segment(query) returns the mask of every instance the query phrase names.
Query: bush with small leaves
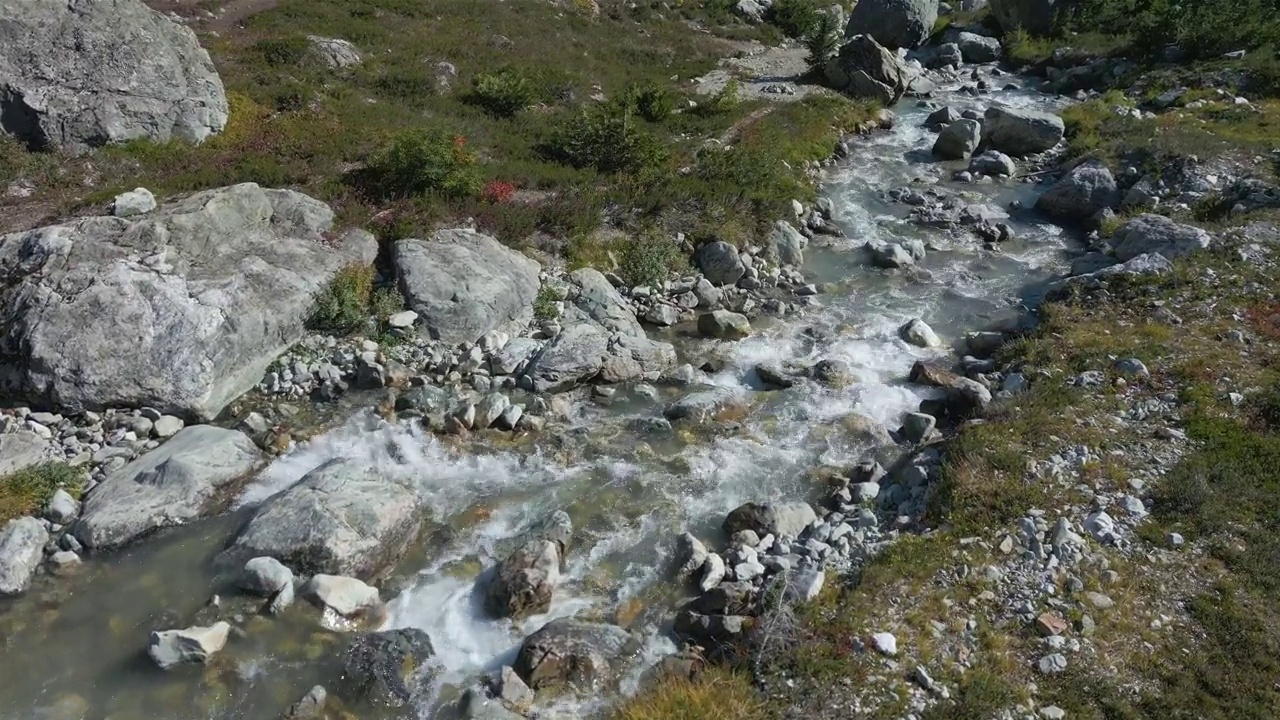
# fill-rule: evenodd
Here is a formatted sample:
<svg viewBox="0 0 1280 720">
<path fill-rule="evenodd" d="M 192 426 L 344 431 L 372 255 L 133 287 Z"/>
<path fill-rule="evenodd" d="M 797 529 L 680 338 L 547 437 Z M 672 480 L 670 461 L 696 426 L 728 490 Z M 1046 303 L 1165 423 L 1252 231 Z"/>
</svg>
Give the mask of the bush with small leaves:
<svg viewBox="0 0 1280 720">
<path fill-rule="evenodd" d="M 367 325 L 372 292 L 374 269 L 370 266 L 354 264 L 340 270 L 327 287 L 317 298 L 315 307 L 307 325 L 315 331 L 344 335 L 363 329 Z"/>
<path fill-rule="evenodd" d="M 675 108 L 675 99 L 672 94 L 667 88 L 654 84 L 632 86 L 628 99 L 638 115 L 649 122 L 659 123 L 667 119 L 673 112 Z"/>
<path fill-rule="evenodd" d="M 638 286 L 661 287 L 672 272 L 688 268 L 688 260 L 674 241 L 667 236 L 657 233 L 645 233 L 629 240 L 623 245 L 619 258 L 618 274 L 629 286 Z"/>
<path fill-rule="evenodd" d="M 578 168 L 593 168 L 602 173 L 627 173 L 635 175 L 647 175 L 657 170 L 667 160 L 667 149 L 659 138 L 640 127 L 638 122 L 625 110 L 607 108 L 583 112 L 557 134 L 547 149 L 547 154 L 560 161 Z"/>
<path fill-rule="evenodd" d="M 493 73 L 481 73 L 474 78 L 471 91 L 467 96 L 467 100 L 495 116 L 504 118 L 513 116 L 533 103 L 537 95 L 536 87 L 530 79 L 515 71 L 508 69 Z"/>
<path fill-rule="evenodd" d="M 799 39 L 808 37 L 824 13 L 819 13 L 816 4 L 811 0 L 776 0 L 770 8 L 766 17 L 769 22 L 777 27 L 790 38 Z"/>
<path fill-rule="evenodd" d="M 432 195 L 447 198 L 462 198 L 476 196 L 482 187 L 474 153 L 468 148 L 466 138 L 452 135 L 437 129 L 420 129 L 403 132 L 397 135 L 371 158 L 365 173 L 372 188 L 384 198 L 398 198 Z"/>
</svg>

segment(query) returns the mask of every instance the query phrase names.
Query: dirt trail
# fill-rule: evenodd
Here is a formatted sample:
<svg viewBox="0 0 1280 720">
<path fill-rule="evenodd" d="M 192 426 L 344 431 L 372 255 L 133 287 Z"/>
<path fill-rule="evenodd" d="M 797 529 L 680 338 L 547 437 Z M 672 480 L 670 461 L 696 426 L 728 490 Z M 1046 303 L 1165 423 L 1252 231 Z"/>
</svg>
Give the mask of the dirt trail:
<svg viewBox="0 0 1280 720">
<path fill-rule="evenodd" d="M 278 4 L 280 0 L 227 0 L 210 8 L 209 3 L 198 0 L 147 0 L 147 4 L 154 9 L 166 14 L 173 12 L 180 16 L 193 19 L 192 25 L 199 31 L 223 32 L 236 28 L 246 19 L 253 15 L 271 8 Z"/>
</svg>

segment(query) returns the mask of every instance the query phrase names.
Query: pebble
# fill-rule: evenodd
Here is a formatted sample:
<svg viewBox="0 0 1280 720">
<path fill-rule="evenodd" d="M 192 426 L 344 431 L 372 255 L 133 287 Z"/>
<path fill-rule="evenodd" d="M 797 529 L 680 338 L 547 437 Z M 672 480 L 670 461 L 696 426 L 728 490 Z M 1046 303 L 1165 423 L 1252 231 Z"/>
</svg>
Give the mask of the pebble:
<svg viewBox="0 0 1280 720">
<path fill-rule="evenodd" d="M 1037 666 L 1040 673 L 1047 675 L 1057 674 L 1065 671 L 1069 665 L 1067 659 L 1062 653 L 1054 653 L 1043 657 L 1038 661 Z"/>
<path fill-rule="evenodd" d="M 896 655 L 898 650 L 896 637 L 890 633 L 885 632 L 877 633 L 872 636 L 872 644 L 875 649 L 882 654 L 891 657 Z"/>
</svg>

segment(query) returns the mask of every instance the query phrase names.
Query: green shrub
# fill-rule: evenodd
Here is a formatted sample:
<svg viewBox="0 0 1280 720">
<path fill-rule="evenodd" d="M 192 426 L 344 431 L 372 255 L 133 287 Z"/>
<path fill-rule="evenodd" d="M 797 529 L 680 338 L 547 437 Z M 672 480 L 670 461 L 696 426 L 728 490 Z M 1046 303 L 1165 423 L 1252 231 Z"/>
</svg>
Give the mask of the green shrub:
<svg viewBox="0 0 1280 720">
<path fill-rule="evenodd" d="M 439 129 L 420 129 L 401 132 L 371 158 L 365 173 L 370 184 L 384 197 L 406 197 L 432 195 L 448 198 L 462 198 L 478 195 L 482 183 L 474 154 L 468 149 L 465 137 L 451 135 Z"/>
<path fill-rule="evenodd" d="M 736 80 L 730 80 L 719 92 L 710 99 L 699 104 L 696 110 L 697 115 L 708 116 L 720 115 L 731 112 L 737 108 L 741 102 L 741 84 Z"/>
<path fill-rule="evenodd" d="M 769 10 L 766 17 L 767 21 L 776 26 L 789 37 L 797 39 L 808 37 L 819 21 L 820 14 L 813 0 L 776 0 Z"/>
<path fill-rule="evenodd" d="M 354 264 L 341 269 L 317 299 L 316 305 L 308 322 L 309 328 L 322 332 L 345 335 L 364 329 L 369 318 L 374 270 L 371 266 Z"/>
<path fill-rule="evenodd" d="M 632 87 L 628 94 L 628 101 L 638 115 L 649 122 L 659 123 L 667 119 L 673 112 L 675 108 L 675 98 L 668 89 L 654 83 Z"/>
<path fill-rule="evenodd" d="M 547 154 L 561 162 L 580 168 L 592 168 L 603 173 L 627 173 L 643 175 L 656 171 L 667 159 L 667 150 L 660 139 L 641 128 L 625 109 L 605 108 L 582 113 L 556 134 L 549 146 Z"/>
<path fill-rule="evenodd" d="M 1176 44 L 1192 58 L 1215 58 L 1227 52 L 1242 49 L 1254 49 L 1280 42 L 1280 9 L 1274 0 L 1090 0 L 1084 0 L 1064 22 L 1064 28 L 1077 32 L 1098 32 L 1131 38 L 1135 49 L 1152 57 L 1159 57 L 1167 44 Z"/>
<path fill-rule="evenodd" d="M 628 285 L 660 288 L 671 273 L 688 267 L 688 260 L 675 242 L 663 234 L 655 233 L 645 233 L 626 242 L 621 249 L 619 259 L 618 274 Z"/>
<path fill-rule="evenodd" d="M 62 462 L 49 462 L 22 469 L 4 476 L 0 476 L 0 526 L 14 518 L 38 513 L 48 502 L 58 488 L 66 490 L 74 496 L 78 496 L 85 477 L 83 470 L 74 468 Z"/>
<path fill-rule="evenodd" d="M 556 303 L 563 299 L 557 291 L 549 284 L 543 284 L 540 288 L 534 302 L 533 307 L 535 317 L 541 320 L 552 320 L 558 318 L 559 312 Z"/>
<path fill-rule="evenodd" d="M 481 73 L 473 79 L 472 89 L 466 99 L 497 117 L 510 117 L 532 104 L 537 94 L 534 83 L 528 78 L 510 69 L 494 73 Z"/>
<path fill-rule="evenodd" d="M 296 65 L 300 64 L 309 51 L 309 43 L 304 37 L 288 37 L 259 40 L 253 47 L 266 63 L 273 67 Z"/>
<path fill-rule="evenodd" d="M 409 103 L 417 104 L 430 97 L 435 93 L 435 80 L 425 68 L 392 69 L 384 72 L 376 77 L 373 82 L 373 86 L 380 94 L 389 99 Z"/>
<path fill-rule="evenodd" d="M 831 13 L 821 13 L 810 31 L 804 38 L 805 46 L 807 50 L 806 62 L 809 72 L 820 75 L 823 71 L 828 60 L 836 54 L 839 48 L 843 28 L 840 28 L 836 18 Z"/>
</svg>

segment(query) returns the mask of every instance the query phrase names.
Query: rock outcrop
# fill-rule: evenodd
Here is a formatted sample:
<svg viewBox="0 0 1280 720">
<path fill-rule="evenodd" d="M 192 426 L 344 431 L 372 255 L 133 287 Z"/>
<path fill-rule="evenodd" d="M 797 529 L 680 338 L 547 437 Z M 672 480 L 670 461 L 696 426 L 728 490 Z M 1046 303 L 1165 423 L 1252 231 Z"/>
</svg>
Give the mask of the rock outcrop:
<svg viewBox="0 0 1280 720">
<path fill-rule="evenodd" d="M 420 499 L 409 481 L 380 475 L 378 470 L 354 460 L 336 458 L 307 473 L 296 485 L 267 501 L 239 534 L 224 554 L 229 560 L 242 562 L 249 558 L 266 555 L 276 558 L 303 574 L 325 573 L 366 579 L 379 576 L 398 560 L 417 536 L 421 527 Z"/>
<path fill-rule="evenodd" d="M 831 86 L 852 96 L 870 98 L 889 106 L 901 99 L 906 92 L 912 79 L 911 73 L 902 63 L 898 56 L 878 43 L 869 34 L 855 35 L 843 44 L 837 55 L 829 60 L 825 68 L 826 77 Z"/>
<path fill-rule="evenodd" d="M 914 48 L 923 44 L 933 30 L 938 18 L 939 0 L 859 0 L 850 14 L 845 33 L 848 38 L 862 33 L 870 35 L 879 43 L 889 49 Z"/>
<path fill-rule="evenodd" d="M 301 339 L 316 296 L 342 267 L 355 263 L 369 264 L 376 254 L 376 242 L 368 233 L 354 232 L 335 240 L 330 234 L 334 215 L 327 205 L 299 193 L 243 184 L 198 193 L 136 218 L 85 217 L 30 231 L 0 236 L 0 391 L 73 413 L 110 407 L 151 407 L 170 414 L 212 419 L 232 400 L 258 384 L 271 361 Z"/>
<path fill-rule="evenodd" d="M 186 427 L 161 446 L 110 474 L 85 497 L 81 516 L 72 531 L 81 544 L 92 550 L 105 550 L 117 548 L 161 528 L 182 524 L 218 510 L 235 484 L 249 475 L 263 457 L 251 439 L 240 432 L 207 425 Z"/>
<path fill-rule="evenodd" d="M 145 6 L 141 0 L 0 0 L 0 130 L 36 148 L 55 148 L 78 154 L 98 146 L 143 138 L 158 141 L 174 139 L 199 142 L 224 128 L 229 113 L 223 86 L 207 52 L 200 47 L 193 32 Z"/>
<path fill-rule="evenodd" d="M 1144 214 L 1127 221 L 1116 230 L 1111 239 L 1115 255 L 1123 263 L 1145 254 L 1158 254 L 1169 261 L 1199 250 L 1207 249 L 1211 243 L 1211 236 L 1204 230 L 1194 226 L 1177 223 L 1162 215 Z"/>
<path fill-rule="evenodd" d="M 395 244 L 395 262 L 399 275 L 399 285 L 409 308 L 418 313 L 418 321 L 431 338 L 449 343 L 474 342 L 486 333 L 496 330 L 517 332 L 533 318 L 532 306 L 540 287 L 538 263 L 519 252 L 506 247 L 490 236 L 467 229 L 451 229 L 436 231 L 429 239 L 404 239 Z"/>
</svg>

